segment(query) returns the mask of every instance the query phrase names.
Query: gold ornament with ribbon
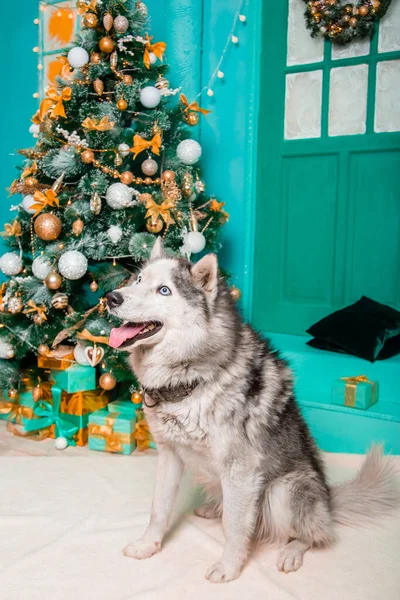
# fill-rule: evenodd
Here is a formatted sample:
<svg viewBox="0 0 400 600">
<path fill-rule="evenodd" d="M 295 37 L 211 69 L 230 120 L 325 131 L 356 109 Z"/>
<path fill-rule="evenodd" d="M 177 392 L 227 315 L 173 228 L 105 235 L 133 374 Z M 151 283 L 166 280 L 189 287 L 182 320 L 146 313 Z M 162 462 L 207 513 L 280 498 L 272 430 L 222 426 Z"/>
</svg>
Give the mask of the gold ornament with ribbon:
<svg viewBox="0 0 400 600">
<path fill-rule="evenodd" d="M 156 225 L 162 224 L 162 220 L 166 224 L 167 230 L 171 224 L 176 223 L 170 213 L 171 210 L 175 208 L 175 202 L 171 200 L 164 200 L 159 206 L 152 197 L 146 201 L 145 206 L 147 210 L 145 218 L 150 220 L 146 225 L 146 226 L 149 231 L 154 231 Z"/>
<path fill-rule="evenodd" d="M 42 100 L 39 111 L 39 118 L 42 122 L 47 113 L 49 113 L 50 118 L 55 119 L 61 116 L 62 117 L 66 118 L 65 108 L 63 103 L 71 100 L 72 96 L 72 90 L 69 86 L 63 89 L 60 94 L 57 92 L 56 88 L 52 87 L 47 90 L 47 96 Z"/>
<path fill-rule="evenodd" d="M 37 324 L 39 324 L 40 319 L 41 323 L 47 320 L 46 311 L 47 313 L 47 308 L 43 305 L 38 306 L 31 298 L 27 303 L 28 309 L 24 310 L 24 314 L 29 314 L 33 315 L 34 319 Z"/>
<path fill-rule="evenodd" d="M 38 190 L 34 193 L 34 197 L 35 203 L 31 205 L 31 209 L 35 209 L 35 217 L 47 206 L 60 207 L 59 200 L 56 193 L 53 189 L 48 189 L 43 192 Z"/>
<path fill-rule="evenodd" d="M 153 53 L 162 63 L 163 59 L 163 56 L 165 52 L 166 48 L 166 42 L 159 42 L 152 44 L 151 41 L 153 37 L 147 34 L 146 39 L 144 52 L 143 61 L 147 69 L 150 69 L 151 63 L 150 57 L 150 53 Z"/>
<path fill-rule="evenodd" d="M 134 145 L 130 150 L 134 155 L 134 159 L 143 151 L 147 149 L 151 150 L 153 154 L 160 155 L 160 148 L 162 143 L 162 139 L 160 133 L 156 133 L 151 140 L 147 140 L 143 139 L 140 135 L 136 134 L 133 139 Z"/>
<path fill-rule="evenodd" d="M 110 130 L 114 128 L 115 122 L 113 121 L 109 121 L 108 116 L 104 116 L 101 120 L 94 119 L 89 117 L 84 120 L 81 124 L 82 127 L 88 130 L 105 131 Z"/>
<path fill-rule="evenodd" d="M 6 223 L 4 226 L 5 231 L 0 234 L 4 237 L 8 236 L 9 237 L 14 237 L 12 236 L 18 237 L 22 235 L 22 231 L 20 222 L 16 219 L 12 224 Z"/>
</svg>

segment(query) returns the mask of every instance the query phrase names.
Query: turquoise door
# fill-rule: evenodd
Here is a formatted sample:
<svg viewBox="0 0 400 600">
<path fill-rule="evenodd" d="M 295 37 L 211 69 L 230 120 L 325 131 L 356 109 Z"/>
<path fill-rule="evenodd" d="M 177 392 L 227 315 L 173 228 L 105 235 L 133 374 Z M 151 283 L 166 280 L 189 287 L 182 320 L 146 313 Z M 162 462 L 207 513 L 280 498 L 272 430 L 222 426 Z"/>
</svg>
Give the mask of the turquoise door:
<svg viewBox="0 0 400 600">
<path fill-rule="evenodd" d="M 320 39 L 312 40 L 304 25 L 302 0 L 264 2 L 261 69 L 261 90 L 258 153 L 258 170 L 253 301 L 253 321 L 258 328 L 266 331 L 301 334 L 314 322 L 334 310 L 357 299 L 363 294 L 400 309 L 400 29 L 400 2 L 394 2 L 373 38 L 342 48 Z"/>
</svg>

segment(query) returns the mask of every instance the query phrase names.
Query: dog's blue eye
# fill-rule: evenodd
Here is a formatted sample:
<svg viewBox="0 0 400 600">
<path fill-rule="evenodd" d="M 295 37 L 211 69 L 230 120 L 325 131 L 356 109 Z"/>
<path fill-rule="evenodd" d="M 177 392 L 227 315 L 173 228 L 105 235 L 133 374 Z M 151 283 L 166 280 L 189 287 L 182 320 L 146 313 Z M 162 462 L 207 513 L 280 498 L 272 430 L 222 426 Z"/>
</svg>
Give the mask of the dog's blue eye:
<svg viewBox="0 0 400 600">
<path fill-rule="evenodd" d="M 166 286 L 161 286 L 158 290 L 159 293 L 164 296 L 171 295 L 171 293 L 170 289 Z"/>
</svg>

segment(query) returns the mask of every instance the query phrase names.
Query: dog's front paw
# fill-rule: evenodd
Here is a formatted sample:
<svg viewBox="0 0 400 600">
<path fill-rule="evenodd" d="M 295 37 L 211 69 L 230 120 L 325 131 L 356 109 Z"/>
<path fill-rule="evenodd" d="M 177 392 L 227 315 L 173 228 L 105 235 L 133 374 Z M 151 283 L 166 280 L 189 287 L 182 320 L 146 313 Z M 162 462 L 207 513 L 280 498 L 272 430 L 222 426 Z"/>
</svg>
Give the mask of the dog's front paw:
<svg viewBox="0 0 400 600">
<path fill-rule="evenodd" d="M 137 559 L 144 559 L 148 558 L 152 556 L 156 553 L 160 551 L 161 547 L 161 543 L 143 540 L 138 540 L 138 541 L 127 545 L 123 550 L 123 554 L 128 557 L 131 557 Z"/>
<path fill-rule="evenodd" d="M 241 570 L 240 568 L 231 566 L 222 560 L 222 561 L 215 563 L 212 567 L 208 569 L 205 576 L 210 582 L 217 583 L 225 583 L 233 580 L 238 578 L 240 574 Z"/>
<path fill-rule="evenodd" d="M 278 570 L 287 573 L 293 572 L 298 570 L 302 566 L 303 560 L 303 556 L 304 552 L 301 551 L 295 547 L 291 548 L 287 547 L 280 552 L 277 563 Z"/>
</svg>

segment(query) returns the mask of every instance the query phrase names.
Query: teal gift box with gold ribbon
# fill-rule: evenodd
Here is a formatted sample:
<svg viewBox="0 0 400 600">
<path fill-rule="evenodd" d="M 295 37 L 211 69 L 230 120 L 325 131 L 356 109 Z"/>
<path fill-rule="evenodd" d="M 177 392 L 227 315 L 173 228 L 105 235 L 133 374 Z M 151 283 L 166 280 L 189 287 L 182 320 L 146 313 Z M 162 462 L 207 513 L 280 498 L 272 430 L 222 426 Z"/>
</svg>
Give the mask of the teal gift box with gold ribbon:
<svg viewBox="0 0 400 600">
<path fill-rule="evenodd" d="M 31 419 L 34 417 L 33 410 L 35 403 L 33 399 L 32 391 L 28 391 L 17 394 L 19 395 L 15 398 L 10 398 L 7 392 L 2 392 L 0 402 L 0 419 L 15 423 L 21 424 L 23 419 Z"/>
<path fill-rule="evenodd" d="M 331 400 L 333 404 L 365 410 L 377 402 L 379 395 L 379 383 L 375 381 L 371 381 L 364 375 L 358 375 L 360 376 L 344 377 L 339 379 L 334 382 L 332 390 L 332 395 Z"/>
<path fill-rule="evenodd" d="M 67 393 L 84 392 L 94 390 L 96 387 L 96 368 L 89 366 L 84 366 L 75 364 L 64 370 L 51 370 L 51 378 L 55 383 L 58 386 Z"/>
<path fill-rule="evenodd" d="M 136 446 L 135 435 L 136 417 L 134 413 L 129 414 L 118 412 L 110 412 L 106 409 L 102 409 L 93 413 L 89 417 L 88 431 L 89 437 L 88 445 L 91 450 L 110 452 L 128 455 L 132 453 Z"/>
</svg>

